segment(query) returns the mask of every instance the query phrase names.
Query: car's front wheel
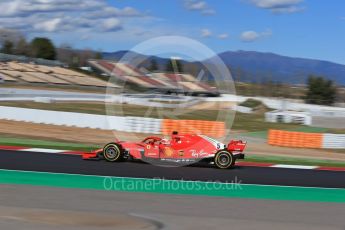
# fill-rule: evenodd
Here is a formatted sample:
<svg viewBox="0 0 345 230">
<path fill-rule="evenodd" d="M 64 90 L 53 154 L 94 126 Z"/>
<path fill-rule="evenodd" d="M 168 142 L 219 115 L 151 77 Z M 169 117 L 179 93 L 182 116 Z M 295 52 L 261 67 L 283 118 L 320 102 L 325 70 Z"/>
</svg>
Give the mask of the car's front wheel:
<svg viewBox="0 0 345 230">
<path fill-rule="evenodd" d="M 110 143 L 106 145 L 105 145 L 103 149 L 103 155 L 105 160 L 110 162 L 114 162 L 119 161 L 123 159 L 123 151 L 120 145 L 119 145 L 115 143 Z"/>
<path fill-rule="evenodd" d="M 227 169 L 233 167 L 235 163 L 235 159 L 232 153 L 226 150 L 219 150 L 215 155 L 214 162 L 216 167 L 222 169 Z"/>
</svg>

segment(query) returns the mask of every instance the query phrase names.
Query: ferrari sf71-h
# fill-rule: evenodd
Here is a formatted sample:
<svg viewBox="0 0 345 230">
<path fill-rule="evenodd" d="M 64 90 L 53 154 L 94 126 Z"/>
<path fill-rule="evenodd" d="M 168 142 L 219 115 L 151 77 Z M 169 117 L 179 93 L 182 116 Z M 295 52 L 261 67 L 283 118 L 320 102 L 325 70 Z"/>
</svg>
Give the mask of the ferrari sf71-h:
<svg viewBox="0 0 345 230">
<path fill-rule="evenodd" d="M 178 134 L 177 132 L 173 132 L 170 138 L 163 138 L 155 136 L 151 136 L 146 138 L 140 142 L 117 141 L 107 144 L 102 148 L 90 153 L 83 154 L 83 159 L 104 159 L 110 162 L 115 162 L 129 160 L 139 160 L 147 162 L 157 162 L 177 164 L 191 164 L 202 161 L 210 163 L 221 169 L 225 169 L 233 167 L 237 159 L 244 159 L 244 153 L 243 153 L 246 143 L 240 140 L 231 140 L 228 144 L 224 144 L 214 139 L 204 135 L 194 134 Z"/>
</svg>

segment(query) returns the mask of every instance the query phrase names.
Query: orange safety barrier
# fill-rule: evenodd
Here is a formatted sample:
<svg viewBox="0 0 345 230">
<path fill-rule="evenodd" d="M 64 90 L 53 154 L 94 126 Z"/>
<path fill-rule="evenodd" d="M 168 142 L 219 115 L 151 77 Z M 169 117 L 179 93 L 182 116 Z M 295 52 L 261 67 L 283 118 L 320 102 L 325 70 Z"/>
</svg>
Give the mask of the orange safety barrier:
<svg viewBox="0 0 345 230">
<path fill-rule="evenodd" d="M 268 144 L 272 145 L 288 147 L 312 148 L 322 148 L 323 138 L 323 134 L 319 133 L 312 133 L 294 132 L 290 131 L 274 130 L 269 130 L 268 140 Z"/>
<path fill-rule="evenodd" d="M 216 137 L 221 137 L 225 136 L 225 123 L 223 122 L 212 121 L 196 120 L 178 120 L 164 119 L 162 123 L 162 130 L 161 130 L 164 135 L 170 135 L 173 131 L 177 131 L 180 133 L 204 134 L 204 135 Z"/>
</svg>

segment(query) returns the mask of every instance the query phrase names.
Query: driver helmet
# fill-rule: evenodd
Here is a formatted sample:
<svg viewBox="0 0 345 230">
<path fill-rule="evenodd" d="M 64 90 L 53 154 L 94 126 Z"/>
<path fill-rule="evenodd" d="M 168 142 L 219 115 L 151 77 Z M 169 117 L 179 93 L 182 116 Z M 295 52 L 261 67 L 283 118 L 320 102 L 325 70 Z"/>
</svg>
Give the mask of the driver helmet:
<svg viewBox="0 0 345 230">
<path fill-rule="evenodd" d="M 161 141 L 161 144 L 167 145 L 171 143 L 170 142 L 167 138 L 163 138 Z"/>
</svg>

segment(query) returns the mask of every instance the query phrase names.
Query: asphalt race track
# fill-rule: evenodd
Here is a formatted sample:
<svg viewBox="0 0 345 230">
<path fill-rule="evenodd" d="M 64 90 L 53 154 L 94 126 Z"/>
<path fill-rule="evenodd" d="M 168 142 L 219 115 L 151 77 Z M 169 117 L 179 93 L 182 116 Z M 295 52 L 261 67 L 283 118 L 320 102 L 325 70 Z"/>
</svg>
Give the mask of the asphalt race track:
<svg viewBox="0 0 345 230">
<path fill-rule="evenodd" d="M 210 229 L 267 230 L 344 230 L 345 224 L 344 217 L 345 205 L 341 203 L 308 202 L 242 199 L 235 199 L 219 197 L 189 196 L 158 194 L 71 189 L 17 185 L 0 185 L 0 228 L 8 230 L 92 230 L 119 229 L 124 230 L 149 229 L 176 230 Z M 155 224 L 157 228 L 153 228 L 148 225 L 135 227 L 113 226 L 111 224 L 119 218 L 123 221 L 130 218 L 130 223 L 134 224 L 138 217 Z"/>
<path fill-rule="evenodd" d="M 217 196 L 203 196 L 183 194 L 171 194 L 132 192 L 116 190 L 96 189 L 74 189 L 57 186 L 49 186 L 49 178 L 53 178 L 53 185 L 59 181 L 58 177 L 63 176 L 63 182 L 68 176 L 67 184 L 75 184 L 78 179 L 86 178 L 92 181 L 94 176 L 89 177 L 74 175 L 20 172 L 19 180 L 27 181 L 23 183 L 6 183 L 0 184 L 0 228 L 11 230 L 23 229 L 30 230 L 69 230 L 136 229 L 230 229 L 263 230 L 272 229 L 325 230 L 343 230 L 345 225 L 343 215 L 345 208 L 344 203 L 300 200 L 252 199 Z M 187 180 L 225 182 L 240 182 L 244 184 L 260 184 L 319 187 L 345 188 L 344 172 L 275 168 L 245 167 L 237 167 L 231 170 L 221 170 L 204 166 L 182 167 L 162 167 L 136 162 L 111 163 L 103 161 L 85 161 L 76 155 L 64 155 L 48 153 L 8 151 L 0 151 L 0 169 L 4 169 L 4 182 L 13 171 L 6 170 L 17 170 L 124 177 L 149 178 L 160 178 L 178 180 Z M 294 189 L 295 195 L 302 196 L 307 190 L 307 196 L 313 196 L 315 190 L 323 196 L 336 189 L 300 188 L 297 193 Z M 43 179 L 48 185 L 33 186 L 34 177 L 47 174 L 51 177 Z M 291 187 L 278 187 L 278 189 L 266 190 L 269 194 L 273 193 L 273 197 L 277 197 L 277 192 L 287 195 L 283 190 Z M 247 189 L 237 191 L 241 193 L 248 193 Z M 103 180 L 96 180 L 98 185 L 102 184 Z M 258 187 L 276 187 L 274 186 L 254 186 Z"/>
<path fill-rule="evenodd" d="M 237 181 L 246 184 L 278 185 L 293 186 L 317 187 L 334 188 L 345 188 L 344 172 L 324 171 L 296 169 L 249 167 L 239 166 L 230 170 L 222 170 L 210 167 L 202 166 L 174 167 L 162 167 L 136 162 L 111 163 L 103 161 L 88 161 L 82 160 L 80 156 L 68 155 L 61 155 L 44 153 L 28 152 L 4 151 L 0 151 L 0 168 L 3 169 L 33 171 L 78 174 L 108 176 L 144 178 L 157 178 L 175 180 L 207 181 L 232 183 Z"/>
</svg>

